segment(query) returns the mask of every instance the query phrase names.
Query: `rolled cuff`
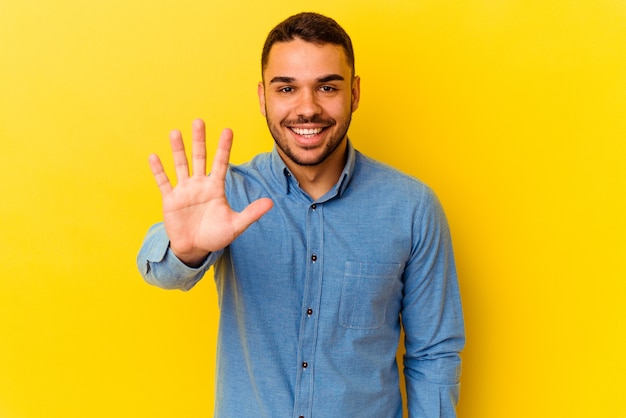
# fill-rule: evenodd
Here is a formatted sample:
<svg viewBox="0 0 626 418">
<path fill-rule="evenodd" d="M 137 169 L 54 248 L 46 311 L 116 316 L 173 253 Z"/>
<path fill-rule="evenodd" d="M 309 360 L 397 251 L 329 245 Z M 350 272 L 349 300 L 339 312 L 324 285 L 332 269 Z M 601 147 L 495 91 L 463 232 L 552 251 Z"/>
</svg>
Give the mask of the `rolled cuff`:
<svg viewBox="0 0 626 418">
<path fill-rule="evenodd" d="M 150 228 L 137 257 L 137 266 L 142 276 L 147 283 L 165 289 L 177 289 L 185 291 L 190 290 L 204 275 L 218 257 L 218 253 L 211 253 L 201 266 L 193 268 L 186 265 L 173 253 L 169 247 L 169 239 L 165 231 L 163 224 L 159 223 Z"/>
</svg>

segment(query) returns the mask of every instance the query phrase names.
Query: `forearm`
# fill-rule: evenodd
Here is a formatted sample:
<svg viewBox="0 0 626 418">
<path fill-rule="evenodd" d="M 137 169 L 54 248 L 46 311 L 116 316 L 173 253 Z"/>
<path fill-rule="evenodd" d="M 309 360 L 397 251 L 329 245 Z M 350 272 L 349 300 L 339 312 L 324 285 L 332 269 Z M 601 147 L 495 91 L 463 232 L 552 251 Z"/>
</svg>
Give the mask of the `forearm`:
<svg viewBox="0 0 626 418">
<path fill-rule="evenodd" d="M 155 286 L 166 289 L 170 289 L 189 290 L 201 279 L 217 257 L 217 254 L 211 254 L 200 266 L 193 268 L 188 266 L 178 259 L 169 248 L 169 240 L 162 223 L 152 226 L 146 236 L 137 257 L 137 266 L 142 276 L 146 282 Z"/>
<path fill-rule="evenodd" d="M 417 299 L 402 316 L 405 329 L 405 344 L 406 352 L 404 363 L 409 414 L 409 418 L 454 418 L 459 396 L 461 368 L 461 358 L 460 354 L 464 347 L 465 341 L 464 324 L 456 280 L 454 279 L 437 292 L 425 292 L 426 297 Z M 420 308 L 418 313 L 416 306 Z M 434 297 L 439 294 L 440 298 Z"/>
<path fill-rule="evenodd" d="M 406 381 L 407 402 L 409 414 L 409 418 L 455 418 L 460 391 L 460 385 L 461 361 L 458 353 L 451 353 L 442 357 L 434 359 L 404 358 L 404 370 Z"/>
</svg>

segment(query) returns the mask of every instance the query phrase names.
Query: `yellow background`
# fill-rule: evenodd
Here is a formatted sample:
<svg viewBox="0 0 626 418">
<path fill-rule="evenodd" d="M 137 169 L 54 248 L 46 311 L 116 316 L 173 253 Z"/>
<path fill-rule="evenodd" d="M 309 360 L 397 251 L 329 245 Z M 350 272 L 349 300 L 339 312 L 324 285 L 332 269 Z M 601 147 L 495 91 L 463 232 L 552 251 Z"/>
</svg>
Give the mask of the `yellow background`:
<svg viewBox="0 0 626 418">
<path fill-rule="evenodd" d="M 451 221 L 467 325 L 460 418 L 573 417 L 625 418 L 626 378 L 626 3 L 622 0 L 363 0 L 348 2 L 320 0 L 313 9 L 336 18 L 353 37 L 362 84 L 362 104 L 354 116 L 351 136 L 358 149 L 423 179 L 437 190 Z M 212 142 L 224 126 L 235 131 L 234 163 L 272 147 L 256 98 L 260 51 L 265 35 L 274 24 L 293 13 L 312 8 L 301 2 L 281 1 L 0 0 L 0 418 L 212 417 L 216 301 L 213 280 L 204 280 L 192 292 L 167 292 L 144 284 L 135 268 L 135 254 L 148 227 L 160 219 L 160 199 L 146 162 L 149 152 L 161 153 L 171 170 L 167 137 L 169 130 L 180 127 L 187 136 L 192 118 L 205 117 Z"/>
</svg>

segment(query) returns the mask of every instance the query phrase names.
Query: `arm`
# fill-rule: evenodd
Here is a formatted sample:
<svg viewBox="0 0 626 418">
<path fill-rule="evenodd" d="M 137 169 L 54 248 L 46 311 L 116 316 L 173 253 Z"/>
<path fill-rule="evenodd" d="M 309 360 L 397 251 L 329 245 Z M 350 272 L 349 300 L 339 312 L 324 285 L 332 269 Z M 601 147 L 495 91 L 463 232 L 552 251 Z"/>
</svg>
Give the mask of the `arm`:
<svg viewBox="0 0 626 418">
<path fill-rule="evenodd" d="M 414 227 L 415 238 L 412 257 L 405 271 L 405 290 L 403 301 L 402 321 L 405 332 L 406 354 L 404 358 L 404 367 L 409 414 L 410 418 L 452 418 L 457 416 L 455 411 L 459 396 L 461 365 L 460 353 L 465 343 L 464 325 L 457 279 L 448 225 L 441 207 L 435 195 L 430 192 L 424 203 L 424 209 L 420 218 L 416 220 Z"/>
<path fill-rule="evenodd" d="M 208 254 L 216 254 L 226 247 L 250 225 L 260 219 L 273 205 L 270 199 L 265 198 L 255 201 L 239 213 L 232 210 L 227 201 L 225 191 L 225 179 L 228 166 L 233 136 L 231 131 L 227 129 L 222 132 L 213 162 L 211 175 L 206 176 L 206 146 L 204 121 L 196 120 L 193 125 L 192 136 L 192 171 L 190 176 L 189 168 L 181 133 L 174 130 L 170 135 L 170 139 L 178 184 L 173 188 L 157 155 L 151 155 L 149 160 L 151 169 L 162 196 L 164 222 L 150 230 L 138 256 L 138 266 L 146 281 L 169 288 L 169 284 L 178 279 L 187 284 L 173 287 L 182 288 L 189 288 L 188 276 L 203 275 L 210 264 L 216 260 Z M 156 263 L 163 263 L 161 269 L 156 269 Z M 197 282 L 198 276 L 193 283 Z"/>
</svg>

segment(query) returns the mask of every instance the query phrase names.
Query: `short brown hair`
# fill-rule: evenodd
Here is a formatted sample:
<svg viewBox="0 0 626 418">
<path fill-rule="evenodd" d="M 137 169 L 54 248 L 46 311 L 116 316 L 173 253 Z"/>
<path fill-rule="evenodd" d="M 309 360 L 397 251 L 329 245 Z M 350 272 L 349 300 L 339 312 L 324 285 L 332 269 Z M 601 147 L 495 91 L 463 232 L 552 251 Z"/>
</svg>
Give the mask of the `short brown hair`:
<svg viewBox="0 0 626 418">
<path fill-rule="evenodd" d="M 355 76 L 355 64 L 354 53 L 351 40 L 349 36 L 341 26 L 334 20 L 330 18 L 316 13 L 304 12 L 292 16 L 278 24 L 275 28 L 271 30 L 267 37 L 263 48 L 261 62 L 262 72 L 266 69 L 270 51 L 273 45 L 278 42 L 287 42 L 299 39 L 308 42 L 320 44 L 332 44 L 341 46 L 344 50 L 348 63 L 352 70 L 352 75 Z"/>
</svg>

